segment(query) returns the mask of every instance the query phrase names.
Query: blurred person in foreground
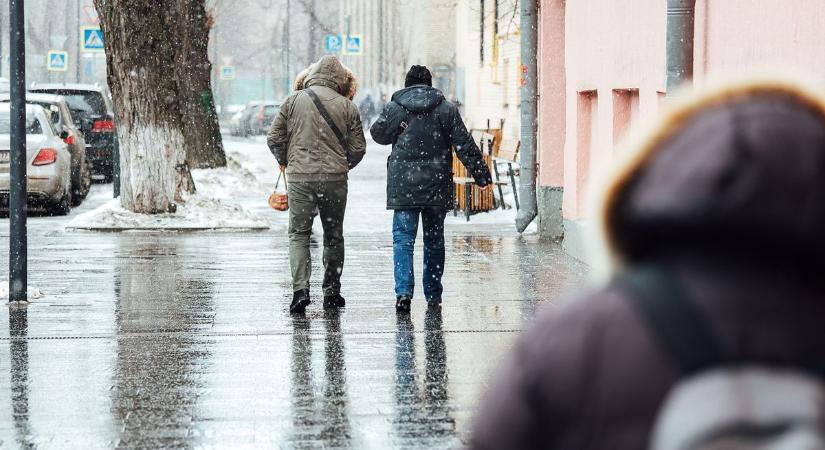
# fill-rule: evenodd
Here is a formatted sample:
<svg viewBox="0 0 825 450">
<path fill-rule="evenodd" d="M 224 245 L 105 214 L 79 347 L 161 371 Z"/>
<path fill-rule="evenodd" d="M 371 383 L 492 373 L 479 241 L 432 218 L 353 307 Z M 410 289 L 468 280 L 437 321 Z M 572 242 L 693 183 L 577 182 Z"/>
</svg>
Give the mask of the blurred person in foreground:
<svg viewBox="0 0 825 450">
<path fill-rule="evenodd" d="M 442 301 L 442 279 L 445 261 L 444 224 L 447 211 L 453 207 L 453 181 L 452 174 L 453 150 L 480 187 L 487 188 L 492 182 L 490 172 L 478 147 L 467 130 L 456 107 L 446 99 L 441 91 L 432 87 L 432 75 L 426 67 L 413 65 L 405 77 L 405 88 L 394 93 L 369 131 L 376 142 L 383 145 L 393 144 L 387 167 L 387 209 L 394 210 L 393 229 L 393 245 L 396 311 L 409 312 L 414 292 L 413 252 L 420 218 L 423 223 L 424 257 L 423 291 L 429 307 L 439 307 Z"/>
<path fill-rule="evenodd" d="M 348 174 L 364 157 L 366 145 L 359 112 L 351 100 L 356 91 L 356 81 L 353 75 L 335 56 L 326 55 L 299 75 L 296 81 L 296 91 L 284 101 L 267 137 L 267 143 L 288 180 L 289 226 L 290 248 L 289 255 L 293 289 L 290 313 L 301 314 L 310 303 L 310 288 L 311 262 L 309 245 L 316 208 L 320 217 L 324 233 L 324 254 L 323 305 L 324 309 L 344 307 L 345 301 L 340 292 L 345 253 L 343 231 L 343 224 L 347 201 Z"/>
<path fill-rule="evenodd" d="M 471 449 L 643 449 L 753 448 L 769 437 L 774 445 L 784 441 L 786 432 L 806 432 L 816 445 L 791 444 L 780 448 L 822 448 L 823 375 L 825 368 L 825 282 L 820 264 L 825 245 L 825 102 L 817 91 L 797 82 L 757 79 L 707 87 L 701 94 L 678 99 L 647 135 L 640 134 L 623 155 L 628 159 L 611 178 L 599 206 L 604 246 L 612 261 L 612 279 L 606 286 L 571 303 L 544 311 L 519 340 L 481 404 L 473 428 Z M 773 420 L 787 407 L 809 409 L 789 421 Z M 672 415 L 682 401 L 694 406 L 686 415 Z M 681 438 L 705 436 L 689 445 L 676 444 Z M 730 438 L 727 446 L 711 447 L 721 437 Z M 811 417 L 805 426 L 797 427 L 796 419 Z M 766 367 L 754 377 L 750 367 Z M 765 395 L 770 401 L 750 401 Z"/>
</svg>

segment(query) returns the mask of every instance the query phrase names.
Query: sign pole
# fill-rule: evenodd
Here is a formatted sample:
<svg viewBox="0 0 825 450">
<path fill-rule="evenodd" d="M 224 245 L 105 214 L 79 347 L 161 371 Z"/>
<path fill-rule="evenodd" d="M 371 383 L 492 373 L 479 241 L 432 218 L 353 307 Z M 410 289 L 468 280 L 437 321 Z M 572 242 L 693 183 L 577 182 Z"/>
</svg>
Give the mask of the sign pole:
<svg viewBox="0 0 825 450">
<path fill-rule="evenodd" d="M 26 302 L 27 275 L 26 172 L 26 145 L 25 64 L 24 0 L 10 0 L 10 98 L 11 102 L 10 163 L 10 199 L 9 208 L 10 226 L 9 265 L 9 302 Z"/>
</svg>

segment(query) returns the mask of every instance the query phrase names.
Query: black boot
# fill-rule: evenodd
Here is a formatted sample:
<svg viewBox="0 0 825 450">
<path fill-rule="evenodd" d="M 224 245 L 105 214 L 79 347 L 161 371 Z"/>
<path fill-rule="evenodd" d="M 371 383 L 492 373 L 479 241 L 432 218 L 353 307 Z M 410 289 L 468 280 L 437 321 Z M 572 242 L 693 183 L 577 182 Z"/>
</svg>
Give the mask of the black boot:
<svg viewBox="0 0 825 450">
<path fill-rule="evenodd" d="M 323 302 L 323 308 L 325 309 L 340 308 L 345 307 L 346 302 L 344 298 L 339 294 L 333 295 L 325 295 Z"/>
<path fill-rule="evenodd" d="M 303 314 L 307 306 L 311 303 L 308 289 L 303 289 L 294 292 L 292 302 L 290 306 L 290 314 Z"/>
<path fill-rule="evenodd" d="M 405 313 L 410 311 L 411 307 L 411 297 L 404 295 L 397 297 L 396 307 L 396 311 L 400 313 Z"/>
</svg>

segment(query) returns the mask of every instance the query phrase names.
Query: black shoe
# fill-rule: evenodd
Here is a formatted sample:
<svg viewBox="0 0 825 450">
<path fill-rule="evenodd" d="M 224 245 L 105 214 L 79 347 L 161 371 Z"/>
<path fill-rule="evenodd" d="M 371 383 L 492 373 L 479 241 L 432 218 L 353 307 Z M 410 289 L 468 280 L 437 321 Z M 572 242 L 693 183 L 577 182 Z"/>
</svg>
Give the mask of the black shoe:
<svg viewBox="0 0 825 450">
<path fill-rule="evenodd" d="M 345 299 L 339 294 L 333 295 L 325 295 L 323 302 L 323 308 L 325 309 L 340 308 L 345 307 L 346 303 Z"/>
<path fill-rule="evenodd" d="M 405 312 L 409 312 L 411 308 L 411 297 L 404 295 L 397 297 L 396 307 L 396 311 L 401 313 Z"/>
<path fill-rule="evenodd" d="M 427 302 L 429 308 L 440 308 L 441 306 L 442 301 L 441 297 L 436 299 L 428 299 Z"/>
<path fill-rule="evenodd" d="M 290 314 L 303 314 L 307 306 L 311 303 L 308 289 L 303 289 L 294 292 L 292 302 L 290 306 Z"/>
</svg>

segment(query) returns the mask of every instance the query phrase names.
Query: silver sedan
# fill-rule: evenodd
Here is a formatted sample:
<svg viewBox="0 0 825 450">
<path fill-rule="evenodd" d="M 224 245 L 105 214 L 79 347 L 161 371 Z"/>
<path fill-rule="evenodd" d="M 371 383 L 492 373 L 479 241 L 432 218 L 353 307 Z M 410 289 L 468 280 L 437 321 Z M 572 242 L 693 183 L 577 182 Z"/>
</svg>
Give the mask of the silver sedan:
<svg viewBox="0 0 825 450">
<path fill-rule="evenodd" d="M 37 105 L 26 105 L 26 115 L 27 207 L 32 208 L 42 207 L 55 214 L 65 215 L 70 212 L 72 203 L 71 178 L 71 156 L 67 147 L 52 124 L 43 108 Z M 10 180 L 9 175 L 10 151 L 10 104 L 0 104 L 0 209 L 8 210 Z"/>
</svg>

